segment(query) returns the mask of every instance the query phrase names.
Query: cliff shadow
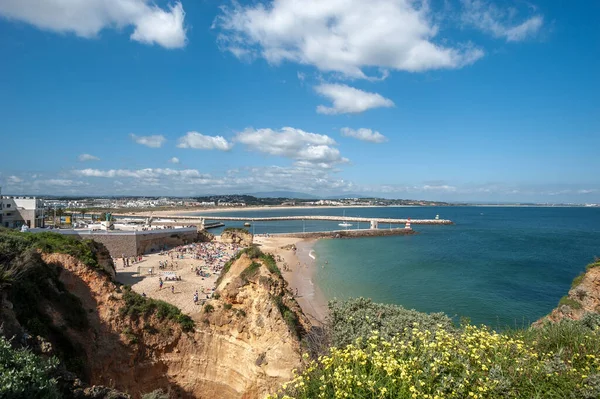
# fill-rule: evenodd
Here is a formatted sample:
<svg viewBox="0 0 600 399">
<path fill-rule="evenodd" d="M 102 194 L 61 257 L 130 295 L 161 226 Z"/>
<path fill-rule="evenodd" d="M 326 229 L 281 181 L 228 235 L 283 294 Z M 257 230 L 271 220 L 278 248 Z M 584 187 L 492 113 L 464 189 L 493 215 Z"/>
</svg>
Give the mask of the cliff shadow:
<svg viewBox="0 0 600 399">
<path fill-rule="evenodd" d="M 87 320 L 87 328 L 75 328 L 66 323 L 67 318 L 61 310 L 53 313 L 53 324 L 62 329 L 73 347 L 78 349 L 81 361 L 79 373 L 84 381 L 93 385 L 105 385 L 127 393 L 138 399 L 144 394 L 159 389 L 170 392 L 170 396 L 179 398 L 192 397 L 185 390 L 169 378 L 167 365 L 157 358 L 158 347 L 170 340 L 171 348 L 179 337 L 165 335 L 173 331 L 158 325 L 155 321 L 144 318 L 133 318 L 122 314 L 123 301 L 121 297 L 121 290 L 109 277 L 83 265 L 71 258 L 63 255 L 59 259 L 49 262 L 50 266 L 58 268 L 60 281 L 68 292 L 78 298 Z"/>
</svg>

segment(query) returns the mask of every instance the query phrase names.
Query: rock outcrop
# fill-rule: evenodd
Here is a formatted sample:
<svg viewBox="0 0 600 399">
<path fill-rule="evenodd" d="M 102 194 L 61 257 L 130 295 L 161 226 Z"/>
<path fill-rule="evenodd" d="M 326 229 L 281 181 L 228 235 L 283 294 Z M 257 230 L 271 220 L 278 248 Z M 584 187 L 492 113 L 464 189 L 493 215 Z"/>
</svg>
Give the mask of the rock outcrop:
<svg viewBox="0 0 600 399">
<path fill-rule="evenodd" d="M 244 229 L 230 228 L 224 230 L 221 234 L 220 240 L 225 243 L 235 244 L 247 247 L 253 244 L 253 235 L 248 231 Z"/>
<path fill-rule="evenodd" d="M 195 316 L 196 321 L 194 331 L 184 332 L 177 320 L 159 319 L 157 312 L 150 316 L 133 317 L 126 313 L 124 297 L 126 291 L 114 283 L 109 273 L 89 267 L 70 255 L 53 253 L 41 255 L 50 268 L 58 268 L 60 281 L 69 292 L 79 298 L 87 319 L 86 328 L 72 328 L 65 312 L 54 308 L 51 301 L 44 301 L 45 312 L 51 320 L 52 327 L 60 330 L 80 356 L 82 370 L 79 375 L 88 385 L 109 386 L 138 398 L 144 393 L 162 389 L 175 398 L 261 398 L 292 377 L 291 371 L 300 365 L 301 359 L 298 331 L 291 327 L 284 317 L 281 306 L 297 315 L 300 329 L 308 328 L 308 322 L 287 290 L 285 281 L 276 273 L 271 272 L 262 264 L 254 274 L 241 278 L 240 274 L 252 261 L 245 254 L 235 261 L 219 285 L 220 298 L 209 301 L 202 312 Z M 10 303 L 3 303 L 5 310 L 10 310 Z M 84 388 L 100 390 L 105 388 Z"/>
<path fill-rule="evenodd" d="M 557 308 L 556 308 L 548 315 L 533 324 L 538 325 L 547 321 L 553 322 L 557 322 L 563 319 L 579 320 L 587 313 L 600 313 L 600 259 L 597 259 L 595 262 L 587 266 L 586 272 L 575 278 L 567 296 L 563 297 Z"/>
</svg>

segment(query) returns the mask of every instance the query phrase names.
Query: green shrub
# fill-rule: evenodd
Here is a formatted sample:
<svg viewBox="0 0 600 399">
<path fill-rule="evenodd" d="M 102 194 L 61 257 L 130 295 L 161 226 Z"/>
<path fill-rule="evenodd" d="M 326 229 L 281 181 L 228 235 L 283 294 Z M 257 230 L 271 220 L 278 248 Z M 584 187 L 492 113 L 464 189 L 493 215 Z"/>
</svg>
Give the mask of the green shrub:
<svg viewBox="0 0 600 399">
<path fill-rule="evenodd" d="M 135 335 L 130 327 L 126 327 L 123 332 L 123 333 L 127 339 L 130 344 L 135 344 L 139 342 L 137 335 Z"/>
<path fill-rule="evenodd" d="M 582 273 L 573 279 L 571 286 L 571 288 L 574 288 L 580 285 L 585 275 L 585 273 Z"/>
<path fill-rule="evenodd" d="M 224 277 L 229 271 L 231 267 L 235 260 L 237 260 L 239 257 L 240 252 L 238 252 L 234 257 L 225 263 L 225 264 L 219 276 L 216 281 L 215 286 L 219 286 Z"/>
<path fill-rule="evenodd" d="M 288 326 L 291 332 L 295 334 L 298 338 L 302 335 L 303 331 L 302 325 L 301 325 L 296 313 L 291 310 L 283 301 L 282 297 L 278 296 L 271 296 L 271 300 L 275 303 L 281 315 Z"/>
<path fill-rule="evenodd" d="M 257 274 L 261 265 L 260 263 L 256 262 L 252 262 L 249 266 L 244 269 L 240 274 L 240 277 L 244 283 L 245 284 L 247 284 L 249 279 L 250 278 Z"/>
<path fill-rule="evenodd" d="M 590 329 L 591 330 L 596 330 L 594 329 L 600 328 L 600 314 L 598 313 L 587 312 L 584 315 L 580 320 L 579 322 L 584 326 Z"/>
<path fill-rule="evenodd" d="M 193 330 L 194 324 L 189 316 L 182 314 L 178 308 L 166 302 L 141 296 L 135 292 L 128 286 L 123 286 L 124 292 L 122 297 L 125 302 L 124 306 L 119 311 L 121 316 L 129 316 L 133 318 L 146 317 L 154 315 L 160 320 L 168 319 L 178 322 L 181 326 L 183 331 L 188 332 Z"/>
<path fill-rule="evenodd" d="M 260 258 L 260 259 L 270 272 L 277 275 L 281 276 L 281 272 L 277 265 L 276 261 L 273 255 L 271 254 L 263 254 Z"/>
<path fill-rule="evenodd" d="M 150 324 L 146 323 L 143 327 L 144 331 L 145 331 L 150 334 L 154 335 L 158 333 L 159 331 L 159 330 Z"/>
<path fill-rule="evenodd" d="M 188 332 L 192 332 L 195 328 L 195 324 L 193 320 L 188 315 L 180 314 L 177 318 L 177 320 L 181 326 L 183 331 Z"/>
<path fill-rule="evenodd" d="M 166 393 L 161 389 L 158 389 L 148 393 L 142 395 L 142 399 L 169 399 L 169 395 Z"/>
<path fill-rule="evenodd" d="M 375 303 L 371 299 L 358 298 L 345 301 L 329 301 L 329 308 L 332 346 L 342 347 L 356 342 L 357 338 L 362 338 L 364 343 L 374 329 L 384 338 L 389 339 L 398 334 L 402 334 L 405 328 L 410 327 L 417 323 L 421 329 L 430 330 L 435 330 L 441 327 L 450 330 L 454 327 L 451 319 L 442 313 L 436 313 L 428 314 L 406 309 L 401 306 Z"/>
<path fill-rule="evenodd" d="M 204 306 L 204 312 L 206 313 L 210 313 L 214 311 L 214 306 L 208 303 L 207 302 Z"/>
<path fill-rule="evenodd" d="M 94 268 L 104 273 L 107 273 L 98 265 L 97 254 L 97 244 L 92 240 L 79 240 L 62 234 L 50 232 L 32 233 L 23 233 L 13 230 L 0 228 L 0 264 L 6 264 L 6 259 L 15 257 L 31 248 L 40 250 L 45 253 L 62 253 L 74 256 L 87 266 Z"/>
<path fill-rule="evenodd" d="M 226 303 L 223 305 L 224 309 L 228 310 L 232 309 L 232 304 L 230 303 Z"/>
<path fill-rule="evenodd" d="M 89 327 L 88 312 L 84 309 L 79 298 L 68 291 L 59 278 L 62 268 L 56 265 L 45 263 L 34 243 L 35 234 L 18 232 L 0 229 L 0 290 L 7 295 L 8 300 L 13 304 L 13 310 L 19 323 L 32 335 L 39 335 L 52 343 L 56 354 L 70 370 L 85 378 L 85 370 L 82 366 L 81 358 L 86 356 L 83 348 L 69 338 L 69 329 L 83 331 Z M 76 241 L 75 245 L 82 245 Z"/>
<path fill-rule="evenodd" d="M 576 277 L 574 279 L 571 285 L 571 288 L 574 288 L 578 286 L 582 281 L 585 275 L 585 272 L 582 273 Z M 600 258 L 595 258 L 594 262 L 591 263 L 586 266 L 586 271 L 588 271 L 594 268 L 599 267 L 600 267 Z"/>
<path fill-rule="evenodd" d="M 498 333 L 484 327 L 467 326 L 450 330 L 440 327 L 435 330 L 422 329 L 419 323 L 406 327 L 398 334 L 387 340 L 375 329 L 364 342 L 361 337 L 353 344 L 340 348 L 332 348 L 329 353 L 306 365 L 304 372 L 283 387 L 283 392 L 268 398 L 280 398 L 287 394 L 297 399 L 322 398 L 377 398 L 388 399 L 440 398 L 505 399 L 556 398 L 600 398 L 600 363 L 598 357 L 600 349 L 600 329 L 591 330 L 580 323 L 571 321 L 532 329 Z"/>
<path fill-rule="evenodd" d="M 263 254 L 259 247 L 255 245 L 253 245 L 243 250 L 242 253 L 244 253 L 251 259 L 255 259 L 259 258 L 264 255 Z"/>
<path fill-rule="evenodd" d="M 600 258 L 596 258 L 594 261 L 586 266 L 586 270 L 588 271 L 592 269 L 593 268 L 600 267 Z"/>
<path fill-rule="evenodd" d="M 573 309 L 581 309 L 583 305 L 579 302 L 567 296 L 563 296 L 560 300 L 559 302 L 559 306 L 563 306 L 562 305 L 570 307 Z"/>
<path fill-rule="evenodd" d="M 220 293 L 216 292 L 213 294 L 213 298 L 218 300 L 219 298 L 220 300 Z"/>
<path fill-rule="evenodd" d="M 57 387 L 57 382 L 52 376 L 58 365 L 58 361 L 55 357 L 49 360 L 44 360 L 25 349 L 17 350 L 13 349 L 10 344 L 4 337 L 0 336 L 0 398 L 21 399 L 39 398 L 42 399 L 58 399 L 62 397 Z"/>
</svg>

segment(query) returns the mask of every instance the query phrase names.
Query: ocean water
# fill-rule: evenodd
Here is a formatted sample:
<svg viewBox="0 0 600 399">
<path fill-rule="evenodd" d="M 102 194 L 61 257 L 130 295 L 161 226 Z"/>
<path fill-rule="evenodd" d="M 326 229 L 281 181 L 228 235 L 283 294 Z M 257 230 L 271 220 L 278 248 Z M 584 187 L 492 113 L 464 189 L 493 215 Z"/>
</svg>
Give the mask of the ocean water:
<svg viewBox="0 0 600 399">
<path fill-rule="evenodd" d="M 569 289 L 571 282 L 595 256 L 600 256 L 600 208 L 520 207 L 387 207 L 383 208 L 345 208 L 346 216 L 405 218 L 432 218 L 437 214 L 456 223 L 451 226 L 412 226 L 421 234 L 409 236 L 319 240 L 314 247 L 317 258 L 316 283 L 327 298 L 369 297 L 378 302 L 394 303 L 426 312 L 443 312 L 456 319 L 467 316 L 475 324 L 484 323 L 496 328 L 525 326 L 550 312 Z M 258 222 L 252 228 L 256 234 L 297 231 L 313 231 L 339 229 L 337 222 L 290 221 L 286 222 Z M 222 215 L 256 217 L 317 214 L 342 216 L 343 208 L 305 210 L 271 210 L 231 212 Z M 227 224 L 240 227 L 243 222 Z"/>
</svg>

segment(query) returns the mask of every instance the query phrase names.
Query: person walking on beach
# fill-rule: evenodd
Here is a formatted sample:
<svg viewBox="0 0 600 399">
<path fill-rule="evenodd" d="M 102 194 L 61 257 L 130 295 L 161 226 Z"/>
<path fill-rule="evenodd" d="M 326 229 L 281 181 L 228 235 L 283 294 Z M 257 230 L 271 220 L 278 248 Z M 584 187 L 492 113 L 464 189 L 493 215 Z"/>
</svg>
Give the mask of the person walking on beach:
<svg viewBox="0 0 600 399">
<path fill-rule="evenodd" d="M 171 291 L 173 295 L 175 293 L 175 289 L 174 286 L 171 286 Z"/>
<path fill-rule="evenodd" d="M 162 290 L 163 285 L 163 281 L 162 278 L 159 277 L 159 290 Z"/>
</svg>

